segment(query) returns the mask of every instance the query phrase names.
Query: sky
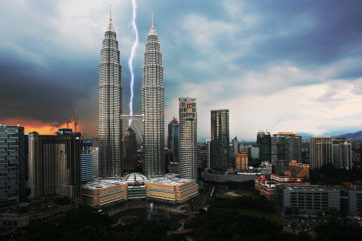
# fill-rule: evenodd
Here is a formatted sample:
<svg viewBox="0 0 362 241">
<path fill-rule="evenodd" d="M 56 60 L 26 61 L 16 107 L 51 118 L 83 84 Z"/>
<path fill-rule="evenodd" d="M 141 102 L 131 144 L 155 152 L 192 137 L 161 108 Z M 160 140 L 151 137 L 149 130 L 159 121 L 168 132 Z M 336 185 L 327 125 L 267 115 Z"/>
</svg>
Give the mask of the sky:
<svg viewBox="0 0 362 241">
<path fill-rule="evenodd" d="M 230 138 L 237 136 L 239 140 L 255 140 L 258 131 L 290 131 L 315 135 L 331 135 L 362 130 L 362 1 L 316 0 L 293 1 L 287 0 L 196 0 L 137 0 L 137 25 L 141 39 L 136 54 L 135 112 L 140 113 L 143 56 L 147 34 L 150 28 L 152 9 L 163 56 L 165 95 L 165 123 L 171 121 L 173 116 L 178 117 L 178 97 L 197 97 L 198 125 L 198 138 L 210 137 L 210 110 L 230 109 Z M 131 0 L 30 0 L 0 0 L 0 123 L 25 125 L 27 131 L 37 130 L 41 133 L 53 133 L 57 128 L 66 126 L 65 122 L 72 116 L 71 103 L 80 122 L 80 130 L 87 137 L 97 137 L 97 107 L 98 67 L 102 42 L 109 18 L 109 4 L 112 4 L 112 17 L 118 40 L 121 59 L 124 113 L 128 113 L 129 85 L 130 75 L 127 63 L 134 37 L 131 25 Z"/>
</svg>

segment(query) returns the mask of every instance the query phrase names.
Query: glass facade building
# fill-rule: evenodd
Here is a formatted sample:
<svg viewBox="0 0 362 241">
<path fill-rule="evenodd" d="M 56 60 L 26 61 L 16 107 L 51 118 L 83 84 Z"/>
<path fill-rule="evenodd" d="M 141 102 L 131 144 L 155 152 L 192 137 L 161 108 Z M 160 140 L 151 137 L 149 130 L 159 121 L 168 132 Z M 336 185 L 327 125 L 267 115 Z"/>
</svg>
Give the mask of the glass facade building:
<svg viewBox="0 0 362 241">
<path fill-rule="evenodd" d="M 271 143 L 272 165 L 273 173 L 280 175 L 284 175 L 284 172 L 288 170 L 288 164 L 293 160 L 300 162 L 302 161 L 302 138 L 299 134 L 295 134 L 291 132 L 280 132 L 273 135 L 271 139 Z"/>
<path fill-rule="evenodd" d="M 175 117 L 173 120 L 169 122 L 168 127 L 168 149 L 171 154 L 172 158 L 172 162 L 178 163 L 179 161 L 179 131 L 180 125 Z"/>
<path fill-rule="evenodd" d="M 25 143 L 24 128 L 19 126 L 8 126 L 0 124 L 0 206 L 4 206 L 9 204 L 18 202 L 25 194 L 25 168 L 26 162 L 25 151 Z"/>
<path fill-rule="evenodd" d="M 259 159 L 261 162 L 265 162 L 266 161 L 271 162 L 271 136 L 269 132 L 258 132 L 257 137 L 257 142 L 256 144 L 259 149 Z"/>
<path fill-rule="evenodd" d="M 210 149 L 211 147 L 211 168 L 217 170 L 223 171 L 227 170 L 230 166 L 229 159 L 229 154 L 230 150 L 229 145 L 229 110 L 226 109 L 222 110 L 211 110 L 211 143 Z"/>
<path fill-rule="evenodd" d="M 92 151 L 93 141 L 92 139 L 86 139 L 82 141 L 82 148 L 80 157 L 81 165 L 81 182 L 83 182 L 92 181 L 94 176 L 93 175 L 93 155 Z"/>
</svg>

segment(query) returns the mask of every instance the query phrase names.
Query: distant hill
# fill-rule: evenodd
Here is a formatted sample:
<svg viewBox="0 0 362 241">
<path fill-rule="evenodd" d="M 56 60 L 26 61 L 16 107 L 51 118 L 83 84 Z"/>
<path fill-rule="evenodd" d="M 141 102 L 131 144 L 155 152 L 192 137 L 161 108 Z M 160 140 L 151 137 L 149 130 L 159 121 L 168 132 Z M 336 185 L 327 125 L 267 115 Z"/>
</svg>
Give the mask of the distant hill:
<svg viewBox="0 0 362 241">
<path fill-rule="evenodd" d="M 358 132 L 351 133 L 347 133 L 342 135 L 339 135 L 339 137 L 345 137 L 347 139 L 351 139 L 353 141 L 358 141 L 362 140 L 362 131 L 358 131 Z"/>
<path fill-rule="evenodd" d="M 310 133 L 300 132 L 296 132 L 301 135 L 303 139 L 308 139 L 314 136 L 314 135 Z"/>
</svg>

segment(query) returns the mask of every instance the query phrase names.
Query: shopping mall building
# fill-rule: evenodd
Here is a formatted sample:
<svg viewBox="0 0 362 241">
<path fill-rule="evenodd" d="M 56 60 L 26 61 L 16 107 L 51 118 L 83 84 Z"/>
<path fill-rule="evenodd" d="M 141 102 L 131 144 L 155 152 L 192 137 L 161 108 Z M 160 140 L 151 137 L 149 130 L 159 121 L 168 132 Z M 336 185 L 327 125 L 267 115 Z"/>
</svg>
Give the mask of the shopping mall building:
<svg viewBox="0 0 362 241">
<path fill-rule="evenodd" d="M 145 199 L 163 201 L 178 204 L 184 203 L 198 195 L 198 185 L 196 181 L 197 180 L 180 178 L 173 174 L 166 174 L 165 176 L 154 178 L 148 178 L 142 174 L 138 173 L 131 173 L 120 179 L 97 179 L 82 186 L 81 190 L 83 201 L 86 204 L 93 207 L 101 207 L 105 205 L 110 205 L 117 202 L 135 199 Z"/>
</svg>

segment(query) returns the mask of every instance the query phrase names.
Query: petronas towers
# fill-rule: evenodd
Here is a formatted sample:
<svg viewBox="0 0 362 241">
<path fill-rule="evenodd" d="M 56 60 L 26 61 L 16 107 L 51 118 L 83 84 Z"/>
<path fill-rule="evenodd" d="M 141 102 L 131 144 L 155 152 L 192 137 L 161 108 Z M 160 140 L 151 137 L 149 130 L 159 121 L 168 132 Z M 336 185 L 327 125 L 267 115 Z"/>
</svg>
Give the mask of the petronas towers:
<svg viewBox="0 0 362 241">
<path fill-rule="evenodd" d="M 142 94 L 142 111 L 144 115 L 144 171 L 146 176 L 159 176 L 163 174 L 163 159 L 164 141 L 165 137 L 164 132 L 164 91 L 163 78 L 162 55 L 160 51 L 160 45 L 158 41 L 158 36 L 154 27 L 154 23 L 152 18 L 152 26 L 147 37 L 146 49 L 144 55 L 143 77 Z"/>
<path fill-rule="evenodd" d="M 121 146 L 122 140 L 121 136 L 122 126 L 121 118 L 122 110 L 122 97 L 121 76 L 120 53 L 118 49 L 118 43 L 115 30 L 112 24 L 112 19 L 110 18 L 109 25 L 104 36 L 99 67 L 99 82 L 98 93 L 99 115 L 98 129 L 99 145 L 99 172 L 101 177 L 112 177 L 121 176 L 122 165 L 121 154 L 122 147 Z"/>
<path fill-rule="evenodd" d="M 98 91 L 99 113 L 98 131 L 99 143 L 99 166 L 100 176 L 105 177 L 118 177 L 122 175 L 123 168 L 122 155 L 121 151 L 122 149 L 122 123 L 121 119 L 122 109 L 122 98 L 121 75 L 120 54 L 116 37 L 116 33 L 112 24 L 112 18 L 105 33 L 99 67 L 99 84 Z M 152 26 L 147 37 L 146 49 L 144 55 L 142 95 L 142 112 L 144 116 L 144 135 L 143 139 L 144 161 L 143 163 L 145 175 L 149 177 L 159 176 L 163 174 L 163 164 L 164 134 L 164 94 L 163 77 L 162 56 L 157 34 L 152 19 Z"/>
</svg>

